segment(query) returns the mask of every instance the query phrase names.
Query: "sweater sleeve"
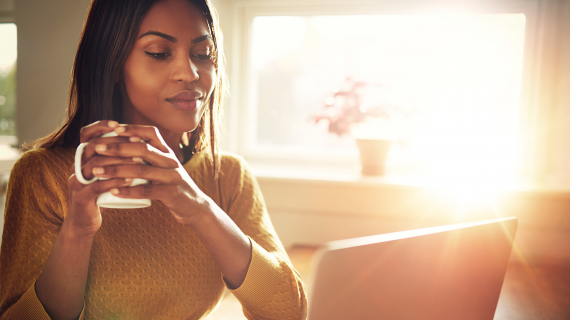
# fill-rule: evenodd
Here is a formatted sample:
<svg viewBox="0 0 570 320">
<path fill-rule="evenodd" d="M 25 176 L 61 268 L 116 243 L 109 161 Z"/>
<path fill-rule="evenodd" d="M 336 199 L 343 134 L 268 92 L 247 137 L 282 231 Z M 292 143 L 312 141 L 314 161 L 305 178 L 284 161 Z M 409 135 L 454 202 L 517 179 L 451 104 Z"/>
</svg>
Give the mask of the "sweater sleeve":
<svg viewBox="0 0 570 320">
<path fill-rule="evenodd" d="M 59 161 L 59 156 L 45 150 L 37 150 L 25 153 L 16 163 L 11 172 L 6 198 L 5 221 L 0 252 L 0 319 L 50 319 L 37 297 L 35 290 L 35 281 L 39 276 L 46 262 L 63 221 L 63 214 L 67 209 L 67 187 L 68 161 Z"/>
<path fill-rule="evenodd" d="M 222 160 L 222 201 L 228 214 L 251 240 L 252 246 L 252 259 L 245 280 L 239 288 L 231 290 L 242 305 L 245 316 L 249 319 L 306 319 L 307 303 L 305 289 L 300 276 L 291 263 L 273 227 L 266 209 L 264 201 L 255 177 L 249 172 L 246 162 L 237 157 L 225 156 Z"/>
</svg>

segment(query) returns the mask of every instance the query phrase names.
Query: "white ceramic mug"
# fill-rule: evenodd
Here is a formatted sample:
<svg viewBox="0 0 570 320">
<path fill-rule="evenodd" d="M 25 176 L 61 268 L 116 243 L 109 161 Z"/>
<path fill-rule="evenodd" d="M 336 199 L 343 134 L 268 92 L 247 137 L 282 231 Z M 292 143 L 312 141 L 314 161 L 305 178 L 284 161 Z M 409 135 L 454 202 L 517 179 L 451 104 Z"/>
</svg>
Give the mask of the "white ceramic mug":
<svg viewBox="0 0 570 320">
<path fill-rule="evenodd" d="M 150 199 L 133 199 L 116 197 L 108 191 L 99 195 L 96 202 L 99 207 L 123 209 L 142 208 L 148 207 L 152 204 Z M 102 178 L 94 177 L 88 181 L 83 177 L 81 167 L 81 161 L 83 150 L 87 143 L 81 143 L 76 150 L 75 159 L 75 175 L 80 182 L 86 185 L 94 182 L 100 179 L 105 180 L 109 178 Z M 129 186 L 134 186 L 148 183 L 148 181 L 144 179 L 135 178 Z M 108 137 L 117 136 L 116 132 L 108 132 L 100 137 Z"/>
</svg>

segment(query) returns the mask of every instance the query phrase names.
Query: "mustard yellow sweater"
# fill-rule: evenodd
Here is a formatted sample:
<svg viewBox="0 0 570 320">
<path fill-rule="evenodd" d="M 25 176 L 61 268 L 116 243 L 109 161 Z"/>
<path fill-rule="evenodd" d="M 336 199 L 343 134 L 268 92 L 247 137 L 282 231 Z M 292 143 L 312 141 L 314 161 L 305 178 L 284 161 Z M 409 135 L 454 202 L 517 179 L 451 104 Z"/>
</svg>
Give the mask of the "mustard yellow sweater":
<svg viewBox="0 0 570 320">
<path fill-rule="evenodd" d="M 95 236 L 92 248 L 82 318 L 87 320 L 96 319 L 199 319 L 210 313 L 220 301 L 225 286 L 220 271 L 192 229 L 176 222 L 166 207 L 154 200 L 152 206 L 144 209 L 102 209 L 103 224 Z M 0 254 L 0 319 L 49 319 L 36 295 L 34 284 L 44 266 L 68 209 L 68 178 L 71 174 L 74 149 L 37 149 L 25 153 L 15 165 L 11 173 L 6 200 L 5 223 Z M 220 179 L 215 183 L 212 178 L 212 168 L 204 155 L 197 154 L 184 166 L 196 184 L 222 208 L 251 240 L 253 245 L 252 260 L 244 283 L 232 292 L 242 304 L 245 316 L 249 319 L 304 319 L 306 314 L 306 296 L 300 277 L 291 264 L 271 224 L 258 186 L 243 160 L 233 155 L 222 155 Z"/>
</svg>

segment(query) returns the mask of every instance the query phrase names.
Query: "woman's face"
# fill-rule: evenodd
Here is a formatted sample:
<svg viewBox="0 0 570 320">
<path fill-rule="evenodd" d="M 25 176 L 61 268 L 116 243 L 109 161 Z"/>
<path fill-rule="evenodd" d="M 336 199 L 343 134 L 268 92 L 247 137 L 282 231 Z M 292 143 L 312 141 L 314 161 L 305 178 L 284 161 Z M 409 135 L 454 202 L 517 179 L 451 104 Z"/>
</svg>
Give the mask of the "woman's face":
<svg viewBox="0 0 570 320">
<path fill-rule="evenodd" d="M 213 90 L 217 77 L 213 57 L 214 44 L 205 19 L 198 9 L 186 0 L 168 0 L 158 2 L 151 8 L 143 20 L 133 47 L 127 58 L 123 70 L 121 90 L 123 105 L 123 119 L 125 123 L 157 126 L 163 132 L 184 132 L 193 131 L 197 126 Z"/>
</svg>

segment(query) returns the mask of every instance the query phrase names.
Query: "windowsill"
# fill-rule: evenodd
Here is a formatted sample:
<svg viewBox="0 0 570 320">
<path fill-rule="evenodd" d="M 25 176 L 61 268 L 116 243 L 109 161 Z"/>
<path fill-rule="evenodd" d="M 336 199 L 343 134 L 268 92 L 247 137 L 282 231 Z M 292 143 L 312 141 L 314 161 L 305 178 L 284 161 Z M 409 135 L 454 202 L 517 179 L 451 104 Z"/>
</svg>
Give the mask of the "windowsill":
<svg viewBox="0 0 570 320">
<path fill-rule="evenodd" d="M 517 177 L 498 185 L 491 180 L 488 184 L 481 184 L 477 186 L 467 184 L 469 179 L 465 179 L 465 183 L 458 182 L 452 183 L 446 183 L 445 178 L 394 168 L 394 171 L 389 168 L 384 176 L 362 176 L 359 166 L 296 166 L 252 164 L 251 169 L 259 182 L 277 183 L 281 182 L 286 183 L 336 186 L 343 187 L 383 187 L 417 189 L 431 189 L 454 190 L 458 189 L 480 191 L 489 191 L 501 193 L 510 193 L 558 196 L 570 196 L 570 187 L 563 183 L 536 183 L 522 177 Z"/>
</svg>

